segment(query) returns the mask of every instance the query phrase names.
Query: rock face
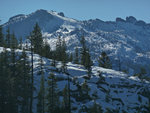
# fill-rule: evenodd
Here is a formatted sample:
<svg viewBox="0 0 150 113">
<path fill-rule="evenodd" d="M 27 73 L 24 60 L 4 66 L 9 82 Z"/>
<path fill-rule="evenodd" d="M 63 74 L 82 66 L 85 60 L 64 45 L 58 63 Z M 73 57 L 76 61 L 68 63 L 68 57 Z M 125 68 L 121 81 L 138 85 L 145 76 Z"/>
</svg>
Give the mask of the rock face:
<svg viewBox="0 0 150 113">
<path fill-rule="evenodd" d="M 123 19 L 118 17 L 117 19 L 116 17 L 116 22 L 127 22 Z"/>
<path fill-rule="evenodd" d="M 59 13 L 57 14 L 63 17 L 65 17 L 65 16 L 63 12 L 61 12 Z"/>
<path fill-rule="evenodd" d="M 136 23 L 137 21 L 135 17 L 131 16 L 127 17 L 126 18 L 126 22 L 132 23 Z"/>
<path fill-rule="evenodd" d="M 10 20 L 14 20 L 6 23 L 3 26 L 4 34 L 6 30 L 9 26 L 11 32 L 15 31 L 14 32 L 18 38 L 22 36 L 26 41 L 26 36 L 28 36 L 33 29 L 34 24 L 37 22 L 41 28 L 43 35 L 43 37 L 47 38 L 48 43 L 51 45 L 52 49 L 56 47 L 54 47 L 57 37 L 60 36 L 65 39 L 67 44 L 68 52 L 74 52 L 74 48 L 77 46 L 81 47 L 80 46 L 80 39 L 84 34 L 86 41 L 86 43 L 90 50 L 95 65 L 97 65 L 97 59 L 101 52 L 104 51 L 111 57 L 112 64 L 114 69 L 118 70 L 118 61 L 120 58 L 121 64 L 121 69 L 124 70 L 128 70 L 128 71 L 131 75 L 136 72 L 134 72 L 134 71 L 138 72 L 140 67 L 143 66 L 147 68 L 147 72 L 148 70 L 149 72 L 148 65 L 150 62 L 150 24 L 148 24 L 143 21 L 138 21 L 135 17 L 131 16 L 127 17 L 126 20 L 119 18 L 116 19 L 116 22 L 105 22 L 99 19 L 93 19 L 85 21 L 80 21 L 73 19 L 65 17 L 63 13 L 59 13 L 52 11 L 41 10 L 37 10 L 37 11 L 28 15 L 22 15 L 16 16 L 10 19 Z M 20 18 L 22 19 L 17 19 Z"/>
</svg>

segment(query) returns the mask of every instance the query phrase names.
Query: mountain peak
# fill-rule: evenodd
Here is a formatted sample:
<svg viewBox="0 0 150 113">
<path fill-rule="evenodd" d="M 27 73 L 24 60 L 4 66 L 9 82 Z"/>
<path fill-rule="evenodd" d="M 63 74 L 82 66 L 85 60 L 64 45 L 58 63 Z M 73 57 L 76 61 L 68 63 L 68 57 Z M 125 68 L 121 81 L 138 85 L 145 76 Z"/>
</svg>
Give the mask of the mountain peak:
<svg viewBox="0 0 150 113">
<path fill-rule="evenodd" d="M 130 23 L 136 23 L 137 21 L 137 19 L 135 17 L 131 16 L 127 17 L 126 16 L 126 21 Z"/>
<path fill-rule="evenodd" d="M 12 17 L 9 18 L 9 22 L 12 21 L 18 20 L 26 17 L 27 16 L 23 14 L 20 14 L 16 15 Z"/>
</svg>

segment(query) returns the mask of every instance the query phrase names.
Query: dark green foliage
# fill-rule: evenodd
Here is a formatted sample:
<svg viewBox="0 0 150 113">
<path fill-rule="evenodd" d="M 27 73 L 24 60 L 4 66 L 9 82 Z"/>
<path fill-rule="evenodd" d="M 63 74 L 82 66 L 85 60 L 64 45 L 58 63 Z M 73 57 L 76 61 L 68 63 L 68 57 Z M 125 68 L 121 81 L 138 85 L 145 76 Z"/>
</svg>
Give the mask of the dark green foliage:
<svg viewBox="0 0 150 113">
<path fill-rule="evenodd" d="M 27 56 L 24 50 L 24 48 L 22 54 L 23 55 L 21 55 L 19 63 L 20 65 L 17 66 L 17 69 L 21 70 L 20 71 L 19 73 L 23 76 L 19 76 L 21 81 L 20 80 L 21 85 L 21 89 L 19 90 L 22 90 L 20 94 L 21 98 L 22 96 L 22 101 L 19 102 L 23 103 L 21 105 L 21 113 L 27 113 L 25 112 L 29 111 L 29 100 L 30 94 L 29 96 L 30 92 L 30 84 L 31 86 L 30 82 L 31 78 L 29 77 L 31 77 L 30 72 L 30 65 L 28 61 L 27 60 Z"/>
<path fill-rule="evenodd" d="M 45 107 L 45 97 L 44 99 L 45 95 L 45 91 L 44 80 L 44 76 L 43 73 L 41 77 L 40 90 L 38 94 L 38 100 L 37 109 L 37 113 L 44 113 Z"/>
<path fill-rule="evenodd" d="M 22 55 L 19 55 L 15 53 L 15 50 L 10 51 L 12 52 L 7 52 L 5 49 L 4 52 L 0 54 L 0 92 L 0 112 L 3 113 L 15 113 L 19 112 L 24 113 L 28 112 L 29 92 L 30 92 L 29 88 L 30 80 L 30 72 L 29 74 L 30 69 L 28 68 L 30 68 L 26 59 L 26 57 L 25 53 L 22 53 Z M 20 112 L 18 108 L 18 107 L 20 107 Z"/>
<path fill-rule="evenodd" d="M 56 49 L 55 54 L 56 52 L 56 58 L 58 61 L 62 61 L 62 44 L 61 37 L 59 36 L 56 43 Z"/>
<path fill-rule="evenodd" d="M 108 103 L 110 101 L 109 96 L 110 95 L 106 94 L 105 99 L 106 102 Z"/>
<path fill-rule="evenodd" d="M 11 40 L 11 36 L 9 28 L 8 28 L 6 32 L 7 32 L 5 41 L 7 49 L 8 48 L 10 48 Z"/>
<path fill-rule="evenodd" d="M 40 65 L 39 63 L 40 66 L 39 73 L 37 74 L 41 75 L 40 89 L 39 94 L 38 92 L 38 97 L 37 110 L 38 113 L 45 113 L 45 83 L 44 72 L 43 67 L 44 69 L 43 64 L 44 66 L 43 61 L 41 56 L 40 58 Z"/>
<path fill-rule="evenodd" d="M 102 52 L 101 55 L 98 60 L 99 66 L 102 67 L 111 69 L 112 67 L 111 63 L 109 58 L 105 52 Z"/>
<path fill-rule="evenodd" d="M 41 55 L 48 58 L 52 58 L 52 54 L 50 46 L 46 41 L 44 45 L 41 53 L 43 54 Z"/>
<path fill-rule="evenodd" d="M 2 26 L 0 24 L 0 47 L 3 47 L 4 45 L 4 36 L 2 30 Z"/>
<path fill-rule="evenodd" d="M 42 35 L 41 30 L 37 22 L 34 27 L 34 29 L 31 33 L 30 38 L 29 38 L 32 43 L 33 49 L 34 52 L 39 54 L 43 54 L 41 53 L 41 49 L 42 49 L 44 44 L 43 43 Z"/>
<path fill-rule="evenodd" d="M 60 108 L 60 107 L 59 103 L 60 105 L 59 99 L 57 85 L 55 75 L 52 73 L 50 73 L 50 76 L 48 78 L 48 87 L 47 92 L 48 90 L 47 99 L 47 105 L 46 103 L 47 107 L 47 112 L 50 113 L 58 113 Z"/>
<path fill-rule="evenodd" d="M 145 77 L 143 76 L 147 74 L 147 73 L 145 68 L 143 66 L 142 68 L 141 66 L 140 71 L 141 72 L 134 74 L 134 76 L 138 76 L 140 79 L 144 79 Z"/>
<path fill-rule="evenodd" d="M 68 90 L 68 86 L 66 84 L 65 87 L 63 90 L 63 99 L 62 106 L 64 113 L 67 113 L 69 109 L 68 106 L 69 108 L 69 99 Z"/>
<path fill-rule="evenodd" d="M 138 100 L 141 104 L 142 103 L 142 99 L 140 95 L 138 96 Z"/>
<path fill-rule="evenodd" d="M 91 66 L 93 65 L 89 51 L 90 50 L 87 50 L 85 58 L 85 67 L 88 71 L 88 75 L 91 75 Z"/>
<path fill-rule="evenodd" d="M 89 51 L 90 50 L 86 48 L 86 44 L 84 36 L 82 38 L 81 36 L 81 41 L 80 42 L 82 46 L 81 51 L 81 63 L 88 71 L 88 75 L 92 74 L 91 73 L 91 67 L 93 63 L 92 63 Z"/>
<path fill-rule="evenodd" d="M 103 111 L 100 105 L 95 102 L 94 101 L 93 107 L 92 105 L 89 109 L 88 107 L 88 113 L 103 113 Z"/>
<path fill-rule="evenodd" d="M 10 42 L 11 40 L 10 44 L 10 48 L 14 49 L 18 48 L 18 40 L 16 38 L 14 33 L 11 35 L 11 39 Z"/>
<path fill-rule="evenodd" d="M 90 100 L 91 99 L 89 95 L 90 88 L 88 86 L 87 81 L 83 81 L 85 82 L 81 85 L 81 88 L 80 86 L 78 90 L 79 92 L 79 97 L 76 99 L 79 101 L 83 101 Z"/>
<path fill-rule="evenodd" d="M 74 62 L 75 64 L 79 64 L 79 54 L 78 47 L 75 48 L 75 49 Z"/>
<path fill-rule="evenodd" d="M 87 49 L 85 43 L 85 39 L 83 35 L 81 38 L 80 44 L 81 43 L 82 48 L 81 49 L 81 64 L 85 66 L 86 60 L 86 53 Z"/>
<path fill-rule="evenodd" d="M 61 53 L 62 63 L 62 68 L 63 72 L 66 72 L 67 68 L 66 62 L 67 64 L 67 59 L 66 46 L 65 40 L 63 38 L 61 49 L 62 49 Z"/>
<path fill-rule="evenodd" d="M 108 108 L 106 108 L 106 112 L 104 113 L 115 113 L 113 112 Z"/>
<path fill-rule="evenodd" d="M 71 53 L 68 60 L 70 61 L 68 62 L 72 62 L 73 60 L 73 54 Z"/>
</svg>

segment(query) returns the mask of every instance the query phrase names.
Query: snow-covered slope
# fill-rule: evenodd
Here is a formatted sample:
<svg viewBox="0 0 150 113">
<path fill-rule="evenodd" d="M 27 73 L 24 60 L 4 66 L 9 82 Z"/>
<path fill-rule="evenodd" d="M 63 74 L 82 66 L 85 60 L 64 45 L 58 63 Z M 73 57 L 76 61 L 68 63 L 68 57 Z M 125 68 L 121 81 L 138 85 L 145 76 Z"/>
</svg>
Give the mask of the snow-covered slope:
<svg viewBox="0 0 150 113">
<path fill-rule="evenodd" d="M 132 77 L 122 72 L 116 71 L 95 66 L 92 67 L 92 73 L 90 79 L 87 75 L 87 71 L 83 66 L 75 64 L 69 63 L 67 65 L 67 73 L 69 73 L 70 79 L 71 99 L 71 103 L 72 113 L 79 113 L 82 108 L 88 108 L 93 105 L 95 98 L 96 103 L 100 105 L 105 112 L 108 107 L 111 110 L 115 110 L 120 112 L 118 113 L 123 113 L 124 110 L 128 113 L 136 113 L 140 108 L 141 112 L 139 113 L 143 113 L 148 105 L 150 97 L 149 98 L 150 90 L 150 82 L 149 82 L 145 80 L 140 80 L 139 78 L 132 76 Z M 55 67 L 51 66 L 52 61 L 50 60 L 52 59 L 43 58 L 45 77 L 45 83 L 47 86 L 47 79 L 51 71 L 52 72 L 53 72 L 58 81 L 57 82 L 59 92 L 60 90 L 61 92 L 68 83 L 67 78 L 68 78 L 68 74 L 63 73 L 61 70 L 61 62 L 57 62 L 57 66 Z M 36 113 L 37 96 L 40 86 L 40 81 L 41 75 L 38 75 L 40 56 L 36 54 L 34 54 L 34 85 L 36 90 L 34 92 L 34 105 L 33 112 Z M 87 83 L 87 84 L 90 89 L 89 94 L 90 98 L 83 100 L 85 101 L 79 101 L 76 96 L 73 95 L 79 92 L 79 87 L 83 84 L 86 79 Z M 29 62 L 31 60 L 30 53 L 28 50 L 27 52 L 26 52 L 29 58 Z M 21 53 L 23 51 L 21 50 L 16 50 L 17 53 Z M 0 51 L 1 53 L 4 49 L 0 47 Z M 10 48 L 6 50 L 10 51 Z"/>
<path fill-rule="evenodd" d="M 80 38 L 83 34 L 84 35 L 87 42 L 87 46 L 88 46 L 92 55 L 93 60 L 95 60 L 95 65 L 97 60 L 97 59 L 101 52 L 102 51 L 106 51 L 111 58 L 113 66 L 113 68 L 117 70 L 118 68 L 118 60 L 119 58 L 121 62 L 121 66 L 122 70 L 128 70 L 130 74 L 132 74 L 138 71 L 141 66 L 147 67 L 147 71 L 149 71 L 148 69 L 150 61 L 150 24 L 145 23 L 145 22 L 140 20 L 140 21 L 136 20 L 135 18 L 131 16 L 126 18 L 126 20 L 120 19 L 122 18 L 117 18 L 115 22 L 105 22 L 101 20 L 97 19 L 94 20 L 80 21 L 66 17 L 65 17 L 63 13 L 59 13 L 52 11 L 41 10 L 37 10 L 37 11 L 28 15 L 18 15 L 11 18 L 8 22 L 3 25 L 4 31 L 5 32 L 8 27 L 13 31 L 14 31 L 18 38 L 22 36 L 25 40 L 25 37 L 29 35 L 32 30 L 35 23 L 36 23 L 37 21 L 41 28 L 43 33 L 43 37 L 45 37 L 53 49 L 55 43 L 58 36 L 65 38 L 68 48 L 68 52 L 74 52 L 74 48 L 77 46 L 81 47 L 80 46 Z"/>
</svg>

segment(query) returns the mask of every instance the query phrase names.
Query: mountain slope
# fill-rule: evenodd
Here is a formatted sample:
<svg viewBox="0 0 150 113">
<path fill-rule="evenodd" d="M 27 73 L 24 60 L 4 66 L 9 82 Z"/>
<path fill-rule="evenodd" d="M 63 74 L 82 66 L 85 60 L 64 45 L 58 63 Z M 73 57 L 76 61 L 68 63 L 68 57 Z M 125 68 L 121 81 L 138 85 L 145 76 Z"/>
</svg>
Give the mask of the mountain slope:
<svg viewBox="0 0 150 113">
<path fill-rule="evenodd" d="M 149 104 L 149 102 L 150 96 L 149 98 L 150 90 L 150 82 L 144 80 L 140 80 L 139 78 L 132 76 L 132 77 L 124 73 L 117 71 L 109 69 L 107 69 L 95 66 L 92 67 L 92 73 L 90 79 L 87 75 L 87 71 L 83 66 L 75 64 L 73 64 L 69 62 L 67 65 L 67 73 L 69 73 L 70 77 L 71 101 L 71 105 L 72 111 L 73 113 L 86 112 L 86 108 L 88 108 L 93 105 L 94 101 L 95 102 L 101 106 L 103 111 L 106 111 L 107 108 L 116 113 L 118 111 L 117 110 L 121 113 L 124 111 L 128 112 L 126 113 L 131 113 L 136 112 L 140 109 L 140 113 L 147 113 L 146 111 Z M 54 73 L 57 80 L 58 90 L 61 92 L 68 83 L 67 78 L 68 80 L 68 74 L 63 73 L 61 70 L 61 62 L 57 62 L 57 66 L 55 67 L 51 66 L 52 60 L 43 57 L 44 68 L 45 76 L 44 74 L 45 80 L 45 84 L 47 87 L 47 82 L 50 72 Z M 37 95 L 39 91 L 40 85 L 40 81 L 41 75 L 38 74 L 39 68 L 40 56 L 36 54 L 34 54 L 34 88 L 35 86 L 34 95 L 34 101 L 33 112 L 36 113 Z M 89 97 L 82 100 L 80 100 L 80 98 L 84 98 L 78 95 L 80 90 L 80 85 L 81 87 L 86 80 L 87 84 L 90 90 L 88 92 Z M 29 62 L 31 60 L 31 56 L 29 51 L 26 52 L 29 58 Z M 22 50 L 15 50 L 18 54 L 22 52 Z M 4 49 L 0 47 L 0 51 L 1 53 Z M 62 95 L 59 95 L 61 101 Z M 10 48 L 6 50 L 10 51 Z"/>
<path fill-rule="evenodd" d="M 65 17 L 63 13 L 59 13 L 52 11 L 41 10 L 37 10 L 37 11 L 31 14 L 27 15 L 20 15 L 10 18 L 9 22 L 8 22 L 3 25 L 4 33 L 8 27 L 13 31 L 14 31 L 18 38 L 22 36 L 25 40 L 25 37 L 29 35 L 32 30 L 35 23 L 38 22 L 38 23 L 42 30 L 43 34 L 43 36 L 48 42 L 51 46 L 53 48 L 55 47 L 55 43 L 58 36 L 60 36 L 65 39 L 67 44 L 68 50 L 68 52 L 74 52 L 74 49 L 77 45 L 80 49 L 80 39 L 82 35 L 84 35 L 87 42 L 87 46 L 88 46 L 92 55 L 92 59 L 95 61 L 95 65 L 96 65 L 97 59 L 100 54 L 102 51 L 106 51 L 107 53 L 111 58 L 113 66 L 114 69 L 118 70 L 118 61 L 120 58 L 121 64 L 122 71 L 123 70 L 128 70 L 131 75 L 137 72 L 138 72 L 140 67 L 143 66 L 149 71 L 148 66 L 149 68 L 150 59 L 149 61 L 150 55 L 150 51 L 149 53 L 150 48 L 149 43 L 150 45 L 150 24 L 145 23 L 145 22 L 140 20 L 140 21 L 136 20 L 135 18 L 131 16 L 126 18 L 126 20 L 120 19 L 122 18 L 117 18 L 115 22 L 105 22 L 101 20 L 97 19 L 93 20 L 81 21 L 76 20 Z"/>
</svg>

